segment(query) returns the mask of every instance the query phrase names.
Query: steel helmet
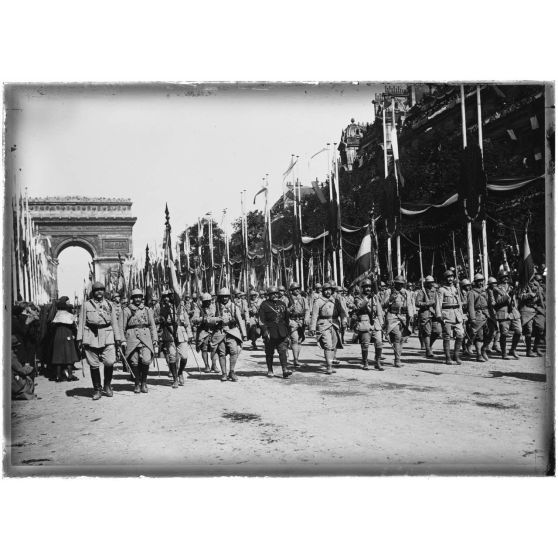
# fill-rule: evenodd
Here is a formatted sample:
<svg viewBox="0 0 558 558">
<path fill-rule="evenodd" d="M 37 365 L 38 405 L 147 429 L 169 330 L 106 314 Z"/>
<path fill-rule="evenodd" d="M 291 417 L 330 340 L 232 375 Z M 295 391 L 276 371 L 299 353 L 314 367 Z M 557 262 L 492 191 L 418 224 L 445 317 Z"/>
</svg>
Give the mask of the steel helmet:
<svg viewBox="0 0 558 558">
<path fill-rule="evenodd" d="M 161 295 L 163 297 L 169 296 L 168 297 L 172 296 L 172 291 L 167 289 L 168 290 L 163 291 Z"/>
<path fill-rule="evenodd" d="M 205 292 L 206 293 L 202 293 L 201 298 L 202 302 L 207 301 L 211 301 L 212 299 L 211 295 L 210 294 Z"/>
<path fill-rule="evenodd" d="M 218 292 L 218 296 L 230 296 L 230 294 L 231 294 L 229 289 L 224 287 L 225 288 L 221 288 Z"/>
<path fill-rule="evenodd" d="M 319 283 L 316 283 L 315 288 L 317 290 L 321 289 L 322 287 L 323 286 Z"/>
<path fill-rule="evenodd" d="M 475 282 L 480 281 L 484 281 L 484 276 L 480 273 L 478 273 L 474 275 L 473 281 Z"/>
<path fill-rule="evenodd" d="M 509 272 L 505 270 L 501 270 L 498 275 L 499 278 L 509 277 Z"/>
<path fill-rule="evenodd" d="M 386 283 L 383 281 L 380 282 L 380 287 L 386 287 Z"/>
<path fill-rule="evenodd" d="M 492 284 L 497 284 L 497 280 L 493 277 L 489 277 L 487 282 L 489 285 Z"/>
<path fill-rule="evenodd" d="M 267 290 L 267 294 L 269 295 L 271 294 L 278 293 L 279 291 L 279 289 L 275 286 L 269 286 Z"/>
<path fill-rule="evenodd" d="M 461 287 L 468 286 L 472 283 L 466 278 L 465 278 L 460 281 L 460 285 Z"/>
<path fill-rule="evenodd" d="M 445 279 L 446 278 L 453 277 L 454 275 L 454 271 L 450 269 L 449 269 L 445 271 L 443 275 Z"/>
<path fill-rule="evenodd" d="M 435 283 L 435 279 L 430 275 L 429 275 L 424 279 L 424 283 Z"/>
<path fill-rule="evenodd" d="M 300 285 L 298 283 L 294 282 L 290 284 L 289 290 L 291 290 L 300 289 Z"/>
<path fill-rule="evenodd" d="M 395 276 L 394 283 L 401 284 L 405 284 L 405 280 L 403 276 L 401 275 Z"/>
<path fill-rule="evenodd" d="M 249 294 L 251 296 L 258 296 L 258 292 L 254 290 L 251 290 Z"/>
<path fill-rule="evenodd" d="M 131 293 L 131 298 L 138 296 L 140 296 L 143 298 L 144 295 L 141 289 L 133 289 Z"/>
<path fill-rule="evenodd" d="M 327 289 L 333 290 L 334 287 L 335 286 L 330 283 L 327 282 L 323 284 L 321 288 L 322 290 L 323 291 Z"/>
<path fill-rule="evenodd" d="M 372 282 L 368 279 L 367 279 L 363 281 L 362 282 L 360 285 L 361 288 L 367 287 L 371 287 L 372 286 Z"/>
<path fill-rule="evenodd" d="M 198 298 L 198 294 L 197 293 L 193 293 L 192 295 L 192 299 L 196 299 Z"/>
<path fill-rule="evenodd" d="M 95 282 L 92 284 L 91 291 L 92 293 L 98 290 L 105 290 L 105 286 L 101 283 L 99 282 Z"/>
</svg>

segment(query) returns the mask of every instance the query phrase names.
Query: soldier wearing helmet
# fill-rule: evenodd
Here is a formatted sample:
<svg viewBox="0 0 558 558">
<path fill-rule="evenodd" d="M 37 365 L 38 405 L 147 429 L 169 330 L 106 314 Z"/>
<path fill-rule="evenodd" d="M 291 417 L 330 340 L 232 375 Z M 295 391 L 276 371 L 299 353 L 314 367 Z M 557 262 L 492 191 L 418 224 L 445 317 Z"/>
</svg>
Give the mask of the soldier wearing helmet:
<svg viewBox="0 0 558 558">
<path fill-rule="evenodd" d="M 499 274 L 498 280 L 498 284 L 491 287 L 488 292 L 488 302 L 497 326 L 499 334 L 499 342 L 502 359 L 508 360 L 506 344 L 508 335 L 511 328 L 512 334 L 512 339 L 510 351 L 510 356 L 517 360 L 519 358 L 516 349 L 521 337 L 522 328 L 520 314 L 516 306 L 515 293 L 510 281 L 509 273 L 503 269 Z"/>
<path fill-rule="evenodd" d="M 299 283 L 293 282 L 289 288 L 290 292 L 288 310 L 290 319 L 289 323 L 290 333 L 289 338 L 293 355 L 294 367 L 300 367 L 299 358 L 301 346 L 305 339 L 305 328 L 308 326 L 310 318 L 310 307 L 305 297 L 301 293 L 301 289 Z"/>
<path fill-rule="evenodd" d="M 454 353 L 453 357 L 457 365 L 461 365 L 462 362 L 460 357 L 462 342 L 465 333 L 464 326 L 464 320 L 462 311 L 460 295 L 455 285 L 455 278 L 453 270 L 449 269 L 444 274 L 444 279 L 443 284 L 438 290 L 436 309 L 436 317 L 442 327 L 442 335 L 445 357 L 445 364 L 452 365 L 451 346 L 452 333 L 455 337 L 454 348 Z"/>
<path fill-rule="evenodd" d="M 196 328 L 196 348 L 197 352 L 201 352 L 203 361 L 205 365 L 204 372 L 208 373 L 212 371 L 212 367 L 217 372 L 216 364 L 217 354 L 213 359 L 213 367 L 209 366 L 209 355 L 211 351 L 210 341 L 216 326 L 214 322 L 209 323 L 211 319 L 215 317 L 215 306 L 209 293 L 205 292 L 201 294 L 201 304 L 195 308 L 192 322 Z"/>
<path fill-rule="evenodd" d="M 187 355 L 188 343 L 192 341 L 193 335 L 189 317 L 183 302 L 175 300 L 175 294 L 171 291 L 165 291 L 161 298 L 159 318 L 159 336 L 173 380 L 172 387 L 177 388 L 184 385 L 184 377 L 183 373 L 187 364 Z"/>
<path fill-rule="evenodd" d="M 148 393 L 147 380 L 150 365 L 152 361 L 158 355 L 158 339 L 157 330 L 152 309 L 144 305 L 144 293 L 139 289 L 134 289 L 131 294 L 131 302 L 123 312 L 122 321 L 123 330 L 126 337 L 126 357 L 134 374 L 135 380 L 134 394 Z"/>
<path fill-rule="evenodd" d="M 346 309 L 339 299 L 333 296 L 334 287 L 329 283 L 322 284 L 322 295 L 315 300 L 313 304 L 310 327 L 310 334 L 316 333 L 318 343 L 324 351 L 324 355 L 326 363 L 326 374 L 333 374 L 333 365 L 339 362 L 336 358 L 337 349 L 343 347 L 340 331 L 341 323 L 347 319 Z"/>
<path fill-rule="evenodd" d="M 488 306 L 488 300 L 484 284 L 484 276 L 478 272 L 473 279 L 473 287 L 468 294 L 467 300 L 469 323 L 469 333 L 471 340 L 475 345 L 477 362 L 488 361 L 487 349 L 493 334 L 493 329 Z"/>
<path fill-rule="evenodd" d="M 419 339 L 421 339 L 424 345 L 426 358 L 435 358 L 432 349 L 434 342 L 442 336 L 442 329 L 439 322 L 435 318 L 437 296 L 438 296 L 435 286 L 435 280 L 430 274 L 424 279 L 423 288 L 418 291 L 415 303 L 418 313 Z"/>
<path fill-rule="evenodd" d="M 236 305 L 240 313 L 243 322 L 246 330 L 247 329 L 248 311 L 248 303 L 246 299 L 246 295 L 241 289 L 236 289 L 235 292 L 234 304 Z"/>
<path fill-rule="evenodd" d="M 261 325 L 262 333 L 264 344 L 268 377 L 273 377 L 273 358 L 276 349 L 282 369 L 283 378 L 287 378 L 292 374 L 288 369 L 288 356 L 287 358 L 290 331 L 289 316 L 286 304 L 281 300 L 279 288 L 272 286 L 267 290 L 268 298 L 261 303 L 259 310 L 259 321 Z"/>
<path fill-rule="evenodd" d="M 460 288 L 460 293 L 461 307 L 464 320 L 464 324 L 465 334 L 462 341 L 462 350 L 470 356 L 473 356 L 471 345 L 472 342 L 469 333 L 469 323 L 470 321 L 468 311 L 468 295 L 472 288 L 472 285 L 468 278 L 464 278 L 459 282 Z"/>
<path fill-rule="evenodd" d="M 238 308 L 231 300 L 231 295 L 228 288 L 223 288 L 218 291 L 217 302 L 215 306 L 215 317 L 208 319 L 209 323 L 215 327 L 211 337 L 211 343 L 212 355 L 217 355 L 218 357 L 221 370 L 221 381 L 225 381 L 229 380 L 235 382 L 238 380 L 235 371 L 236 364 L 242 347 L 242 343 L 246 340 L 246 332 L 244 322 Z M 228 375 L 227 373 L 227 354 L 230 358 Z"/>
<path fill-rule="evenodd" d="M 112 384 L 113 369 L 116 358 L 116 347 L 123 345 L 120 325 L 117 318 L 115 305 L 104 298 L 105 286 L 101 283 L 95 282 L 92 286 L 90 299 L 85 302 L 76 338 L 81 351 L 82 345 L 91 373 L 91 377 L 94 391 L 93 400 L 100 399 L 103 391 L 109 397 L 113 396 Z M 102 389 L 99 367 L 102 363 L 104 368 L 104 381 Z"/>
<path fill-rule="evenodd" d="M 290 303 L 290 302 L 287 295 L 285 287 L 283 285 L 279 285 L 278 288 L 279 296 L 279 300 L 280 300 L 288 307 Z"/>
<path fill-rule="evenodd" d="M 538 281 L 536 275 L 522 290 L 519 296 L 519 310 L 521 318 L 522 327 L 522 331 L 525 337 L 526 353 L 526 357 L 544 356 L 539 347 L 545 336 L 546 306 L 546 300 L 544 288 L 541 276 Z M 533 334 L 534 336 L 534 344 L 532 348 Z"/>
<path fill-rule="evenodd" d="M 252 350 L 257 350 L 257 340 L 261 335 L 261 330 L 259 322 L 259 309 L 262 302 L 257 291 L 252 289 L 249 294 L 248 309 L 247 332 L 248 339 L 250 340 Z"/>
<path fill-rule="evenodd" d="M 398 368 L 402 366 L 401 362 L 402 350 L 402 338 L 410 335 L 409 324 L 413 317 L 413 304 L 409 292 L 404 288 L 405 280 L 402 275 L 397 275 L 393 282 L 393 291 L 390 292 L 383 304 L 387 332 L 394 349 L 394 366 Z"/>
<path fill-rule="evenodd" d="M 372 284 L 370 280 L 366 279 L 360 285 L 361 292 L 354 300 L 354 311 L 356 320 L 355 329 L 361 347 L 362 365 L 362 370 L 369 370 L 368 361 L 369 346 L 371 341 L 374 340 L 375 354 L 374 367 L 378 370 L 384 370 L 381 364 L 382 348 L 383 344 L 382 337 L 382 325 L 384 321 L 383 311 L 378 296 L 372 293 Z"/>
</svg>

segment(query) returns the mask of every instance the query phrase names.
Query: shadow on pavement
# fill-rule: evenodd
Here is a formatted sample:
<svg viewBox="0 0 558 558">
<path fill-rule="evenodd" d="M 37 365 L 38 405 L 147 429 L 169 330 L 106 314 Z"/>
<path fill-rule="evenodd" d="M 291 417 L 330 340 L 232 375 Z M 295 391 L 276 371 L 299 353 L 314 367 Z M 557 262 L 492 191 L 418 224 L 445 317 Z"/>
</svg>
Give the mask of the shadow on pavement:
<svg viewBox="0 0 558 558">
<path fill-rule="evenodd" d="M 540 382 L 546 382 L 547 379 L 546 374 L 538 373 L 533 373 L 511 372 L 488 371 L 492 378 L 509 377 L 526 380 Z"/>
</svg>

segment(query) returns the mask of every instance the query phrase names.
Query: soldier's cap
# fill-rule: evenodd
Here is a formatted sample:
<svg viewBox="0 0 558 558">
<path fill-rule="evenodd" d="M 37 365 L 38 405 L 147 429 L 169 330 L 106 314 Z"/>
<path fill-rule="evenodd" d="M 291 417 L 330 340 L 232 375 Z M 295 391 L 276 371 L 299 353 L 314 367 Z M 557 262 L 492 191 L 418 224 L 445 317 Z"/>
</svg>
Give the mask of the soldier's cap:
<svg viewBox="0 0 558 558">
<path fill-rule="evenodd" d="M 245 293 L 241 290 L 238 288 L 236 289 L 235 290 L 235 294 L 241 296 L 239 295 L 244 295 Z"/>
<path fill-rule="evenodd" d="M 105 290 L 105 285 L 99 282 L 95 282 L 92 284 L 91 291 L 93 293 L 99 290 Z"/>
<path fill-rule="evenodd" d="M 455 272 L 450 269 L 446 270 L 443 275 L 445 277 L 443 278 L 453 277 Z"/>
<path fill-rule="evenodd" d="M 489 285 L 492 284 L 497 284 L 497 280 L 493 277 L 489 277 L 487 282 Z"/>
<path fill-rule="evenodd" d="M 403 276 L 401 275 L 399 275 L 395 277 L 393 282 L 397 284 L 405 284 L 405 280 Z"/>
<path fill-rule="evenodd" d="M 315 288 L 316 289 L 321 289 L 322 287 L 323 286 L 319 283 L 316 283 Z"/>
<path fill-rule="evenodd" d="M 284 286 L 282 285 L 281 284 L 278 288 L 279 292 L 284 291 L 286 290 Z"/>
<path fill-rule="evenodd" d="M 362 281 L 360 285 L 361 288 L 366 287 L 370 287 L 372 286 L 372 282 L 368 279 L 365 279 L 367 280 Z"/>
<path fill-rule="evenodd" d="M 194 299 L 198 298 L 198 294 L 197 293 L 193 293 L 192 296 L 193 300 Z"/>
<path fill-rule="evenodd" d="M 133 289 L 131 293 L 131 298 L 133 298 L 137 296 L 143 297 L 144 295 L 142 291 L 143 290 L 137 289 Z"/>
<path fill-rule="evenodd" d="M 268 286 L 267 293 L 268 295 L 276 293 L 280 292 L 279 291 L 278 287 L 274 286 L 270 286 L 269 288 Z"/>
<path fill-rule="evenodd" d="M 474 275 L 473 281 L 475 282 L 480 281 L 484 281 L 484 276 L 480 273 L 478 273 Z"/>
<path fill-rule="evenodd" d="M 218 296 L 230 296 L 231 294 L 229 289 L 227 288 L 221 288 L 218 292 Z"/>
<path fill-rule="evenodd" d="M 202 302 L 206 301 L 210 301 L 212 300 L 212 296 L 208 293 L 202 293 L 201 298 Z"/>
<path fill-rule="evenodd" d="M 383 281 L 380 282 L 380 287 L 386 287 L 386 283 Z"/>
<path fill-rule="evenodd" d="M 249 294 L 251 296 L 258 296 L 258 292 L 254 290 L 251 290 Z"/>
<path fill-rule="evenodd" d="M 501 270 L 498 275 L 499 278 L 509 277 L 509 272 L 505 270 Z"/>
<path fill-rule="evenodd" d="M 424 279 L 424 283 L 434 283 L 435 281 L 435 279 L 430 275 L 429 275 Z"/>
<path fill-rule="evenodd" d="M 112 295 L 112 299 L 113 301 L 117 299 L 120 299 L 121 298 L 119 292 L 118 294 L 117 292 Z"/>
<path fill-rule="evenodd" d="M 332 290 L 334 289 L 334 285 L 330 283 L 327 282 L 323 284 L 321 288 L 323 290 L 321 291 L 328 290 Z"/>
<path fill-rule="evenodd" d="M 471 282 L 466 278 L 465 278 L 460 281 L 460 286 L 463 287 L 471 284 Z"/>
<path fill-rule="evenodd" d="M 300 289 L 300 285 L 298 283 L 294 282 L 290 285 L 289 289 L 291 290 Z"/>
<path fill-rule="evenodd" d="M 191 296 L 189 293 L 185 293 L 184 295 L 184 299 L 188 299 L 192 297 Z"/>
<path fill-rule="evenodd" d="M 168 290 L 163 291 L 161 295 L 161 297 L 170 297 L 172 295 L 172 291 L 167 289 Z"/>
</svg>

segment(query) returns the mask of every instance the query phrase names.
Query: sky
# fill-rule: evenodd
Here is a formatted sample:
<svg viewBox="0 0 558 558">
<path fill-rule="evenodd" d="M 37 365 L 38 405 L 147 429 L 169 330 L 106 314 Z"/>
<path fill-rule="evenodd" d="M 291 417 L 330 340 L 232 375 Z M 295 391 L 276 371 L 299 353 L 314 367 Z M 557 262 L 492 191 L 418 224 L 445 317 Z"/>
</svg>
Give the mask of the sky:
<svg viewBox="0 0 558 558">
<path fill-rule="evenodd" d="M 368 122 L 372 119 L 374 93 L 384 90 L 381 84 L 305 84 L 195 85 L 160 84 L 129 86 L 22 86 L 7 95 L 7 144 L 17 143 L 18 181 L 34 197 L 60 195 L 127 197 L 133 200 L 132 213 L 138 218 L 133 233 L 134 255 L 141 256 L 147 243 L 162 242 L 165 202 L 169 207 L 174 235 L 209 211 L 218 216 L 226 208 L 230 223 L 241 215 L 240 191 L 246 189 L 250 209 L 263 209 L 263 195 L 252 205 L 253 196 L 262 187 L 262 177 L 268 175 L 272 203 L 282 194 L 282 173 L 287 169 L 292 153 L 300 156 L 296 169 L 298 177 L 306 184 L 315 177 L 325 178 L 328 158 L 324 153 L 309 161 L 309 157 L 330 143 L 339 142 L 341 132 L 353 118 L 358 122 Z"/>
</svg>

